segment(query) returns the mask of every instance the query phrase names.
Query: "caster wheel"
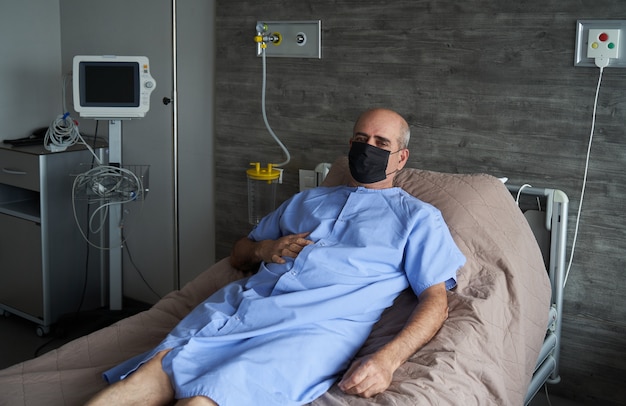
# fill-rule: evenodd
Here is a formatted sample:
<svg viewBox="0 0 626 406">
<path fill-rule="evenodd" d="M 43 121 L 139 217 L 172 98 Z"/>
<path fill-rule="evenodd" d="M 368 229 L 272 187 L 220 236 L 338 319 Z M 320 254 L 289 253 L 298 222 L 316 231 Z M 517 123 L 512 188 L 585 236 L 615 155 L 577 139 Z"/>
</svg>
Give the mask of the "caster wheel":
<svg viewBox="0 0 626 406">
<path fill-rule="evenodd" d="M 0 314 L 5 318 L 9 318 L 11 315 L 11 313 L 5 310 L 0 310 Z"/>
<path fill-rule="evenodd" d="M 36 332 L 37 336 L 42 337 L 43 337 L 49 334 L 50 332 L 50 327 L 48 326 L 38 326 L 36 330 Z"/>
</svg>

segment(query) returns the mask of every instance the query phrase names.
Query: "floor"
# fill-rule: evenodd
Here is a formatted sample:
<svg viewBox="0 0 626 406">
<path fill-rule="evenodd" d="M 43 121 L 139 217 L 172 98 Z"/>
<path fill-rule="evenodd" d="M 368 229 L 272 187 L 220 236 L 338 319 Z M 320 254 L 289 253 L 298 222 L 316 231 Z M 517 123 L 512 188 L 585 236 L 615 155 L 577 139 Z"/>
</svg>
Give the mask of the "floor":
<svg viewBox="0 0 626 406">
<path fill-rule="evenodd" d="M 121 319 L 146 309 L 148 305 L 138 302 L 125 300 L 122 311 L 111 311 L 107 309 L 94 310 L 71 315 L 60 319 L 56 326 L 52 328 L 49 334 L 43 337 L 37 336 L 37 324 L 24 318 L 13 315 L 0 316 L 0 370 L 20 362 L 37 357 L 72 340 L 109 325 Z"/>
<path fill-rule="evenodd" d="M 78 315 L 73 315 L 61 320 L 56 328 L 47 336 L 39 337 L 36 332 L 37 324 L 16 316 L 0 317 L 0 370 L 23 361 L 37 357 L 66 343 L 76 338 L 106 326 L 122 318 L 134 314 L 147 308 L 145 304 L 126 301 L 124 305 L 124 311 L 112 312 L 106 309 L 82 313 Z M 579 406 L 581 405 L 552 395 L 547 396 L 542 388 L 530 404 L 530 406 Z"/>
<path fill-rule="evenodd" d="M 530 406 L 582 406 L 582 404 L 569 400 L 565 399 L 549 394 L 550 386 L 548 386 L 548 394 L 547 396 L 543 388 L 538 392 L 529 405 Z"/>
</svg>

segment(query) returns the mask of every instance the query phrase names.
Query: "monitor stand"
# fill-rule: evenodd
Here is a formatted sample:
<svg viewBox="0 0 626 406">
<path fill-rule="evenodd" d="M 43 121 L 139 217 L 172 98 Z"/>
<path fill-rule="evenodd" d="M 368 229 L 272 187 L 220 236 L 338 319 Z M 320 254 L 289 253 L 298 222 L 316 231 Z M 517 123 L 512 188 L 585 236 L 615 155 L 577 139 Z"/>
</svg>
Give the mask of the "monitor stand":
<svg viewBox="0 0 626 406">
<path fill-rule="evenodd" d="M 122 251 L 123 247 L 122 238 L 122 204 L 113 204 L 108 207 L 109 213 L 109 306 L 110 310 L 122 310 Z M 109 120 L 109 166 L 122 167 L 122 120 Z"/>
</svg>

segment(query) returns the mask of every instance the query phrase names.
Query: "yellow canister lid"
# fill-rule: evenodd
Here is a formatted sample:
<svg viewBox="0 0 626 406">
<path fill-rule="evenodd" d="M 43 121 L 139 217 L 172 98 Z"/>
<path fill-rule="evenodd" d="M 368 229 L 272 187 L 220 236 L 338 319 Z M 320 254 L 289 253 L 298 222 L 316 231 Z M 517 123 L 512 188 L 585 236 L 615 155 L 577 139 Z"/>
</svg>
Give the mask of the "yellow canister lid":
<svg viewBox="0 0 626 406">
<path fill-rule="evenodd" d="M 269 163 L 266 168 L 261 168 L 260 162 L 254 162 L 249 164 L 254 167 L 246 171 L 248 178 L 255 180 L 264 180 L 269 182 L 278 179 L 280 176 L 280 171 L 273 168 L 273 164 Z"/>
</svg>

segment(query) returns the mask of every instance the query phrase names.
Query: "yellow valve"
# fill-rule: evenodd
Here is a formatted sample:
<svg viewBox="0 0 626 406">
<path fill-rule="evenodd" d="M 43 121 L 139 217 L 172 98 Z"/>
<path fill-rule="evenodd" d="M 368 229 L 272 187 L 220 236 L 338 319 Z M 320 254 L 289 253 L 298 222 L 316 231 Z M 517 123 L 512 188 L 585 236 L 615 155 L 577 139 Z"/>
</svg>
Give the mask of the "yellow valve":
<svg viewBox="0 0 626 406">
<path fill-rule="evenodd" d="M 272 43 L 277 46 L 281 44 L 282 40 L 282 35 L 278 32 L 276 32 L 271 35 L 275 38 L 273 38 Z"/>
<path fill-rule="evenodd" d="M 254 41 L 259 44 L 260 48 L 264 49 L 267 48 L 267 45 L 264 37 L 260 35 L 256 35 L 254 38 Z"/>
<path fill-rule="evenodd" d="M 265 42 L 270 42 L 277 46 L 281 44 L 282 40 L 282 36 L 279 32 L 275 32 L 269 36 L 257 35 L 254 38 L 254 42 L 259 43 L 263 46 L 267 43 Z"/>
</svg>

